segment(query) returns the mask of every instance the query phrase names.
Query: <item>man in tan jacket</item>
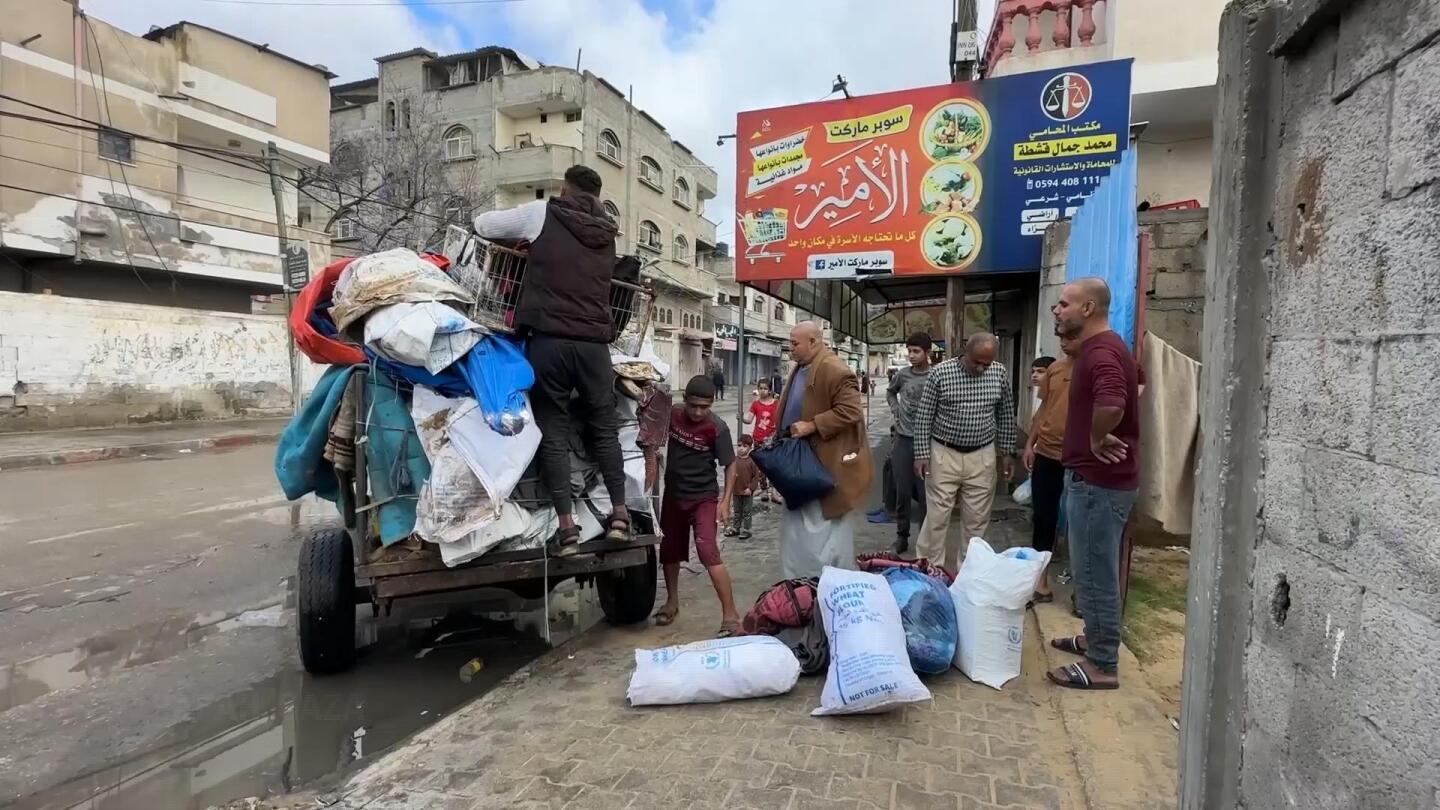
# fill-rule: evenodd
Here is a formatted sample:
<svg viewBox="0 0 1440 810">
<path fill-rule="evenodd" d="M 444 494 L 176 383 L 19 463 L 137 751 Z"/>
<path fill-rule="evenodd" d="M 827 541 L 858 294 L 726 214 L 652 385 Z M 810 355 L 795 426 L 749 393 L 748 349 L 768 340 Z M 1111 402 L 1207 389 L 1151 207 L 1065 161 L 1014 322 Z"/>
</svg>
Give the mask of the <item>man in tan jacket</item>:
<svg viewBox="0 0 1440 810">
<path fill-rule="evenodd" d="M 811 320 L 796 324 L 790 335 L 792 361 L 795 365 L 780 401 L 780 430 L 791 437 L 806 437 L 817 456 L 835 480 L 835 487 L 826 497 L 795 510 L 786 509 L 782 515 L 781 554 L 783 577 L 818 577 L 825 565 L 846 568 L 854 567 L 853 526 L 849 515 L 867 496 L 873 469 L 864 414 L 864 403 L 854 371 L 825 346 L 819 326 Z"/>
</svg>

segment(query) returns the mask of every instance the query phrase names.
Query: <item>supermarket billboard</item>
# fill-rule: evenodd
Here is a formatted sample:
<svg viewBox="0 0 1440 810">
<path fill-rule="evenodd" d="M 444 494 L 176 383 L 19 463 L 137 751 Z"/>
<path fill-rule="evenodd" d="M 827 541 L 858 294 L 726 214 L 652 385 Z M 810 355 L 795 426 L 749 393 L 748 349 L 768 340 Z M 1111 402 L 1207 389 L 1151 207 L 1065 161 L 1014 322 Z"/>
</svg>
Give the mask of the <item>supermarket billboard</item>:
<svg viewBox="0 0 1440 810">
<path fill-rule="evenodd" d="M 737 124 L 737 277 L 742 281 L 834 279 L 1033 270 L 1040 266 L 1042 236 L 1048 224 L 1073 214 L 1128 147 L 1131 60 L 1126 59 L 989 79 L 739 113 Z"/>
</svg>

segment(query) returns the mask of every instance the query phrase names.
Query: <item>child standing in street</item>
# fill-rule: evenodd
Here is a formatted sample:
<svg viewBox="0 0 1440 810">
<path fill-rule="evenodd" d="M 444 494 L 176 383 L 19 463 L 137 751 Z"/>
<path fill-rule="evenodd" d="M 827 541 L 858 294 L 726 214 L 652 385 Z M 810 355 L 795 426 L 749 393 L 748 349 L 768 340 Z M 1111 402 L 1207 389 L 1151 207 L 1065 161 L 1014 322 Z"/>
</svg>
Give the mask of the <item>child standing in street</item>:
<svg viewBox="0 0 1440 810">
<path fill-rule="evenodd" d="M 733 521 L 724 533 L 726 537 L 738 537 L 743 540 L 751 538 L 753 497 L 761 479 L 760 470 L 751 456 L 754 446 L 754 438 L 749 434 L 742 434 L 737 449 L 737 457 L 734 464 L 734 493 L 732 505 Z"/>
<path fill-rule="evenodd" d="M 763 379 L 757 382 L 757 396 L 744 417 L 745 424 L 754 424 L 753 441 L 755 446 L 763 446 L 775 433 L 779 416 L 778 412 L 779 400 L 769 381 Z M 765 493 L 770 491 L 768 480 L 761 473 L 753 487 L 757 492 Z M 779 496 L 770 492 L 771 501 L 779 502 Z"/>
<path fill-rule="evenodd" d="M 683 405 L 672 408 L 660 521 L 662 537 L 660 555 L 666 586 L 666 602 L 655 615 L 656 625 L 671 625 L 679 613 L 679 569 L 688 559 L 692 531 L 696 555 L 708 572 L 721 606 L 722 616 L 717 638 L 733 637 L 739 627 L 739 616 L 734 603 L 731 578 L 721 559 L 717 542 L 718 524 L 728 522 L 736 481 L 735 455 L 727 426 L 711 412 L 716 393 L 714 382 L 704 376 L 694 376 L 686 386 Z M 723 495 L 717 483 L 717 466 L 726 472 Z"/>
</svg>

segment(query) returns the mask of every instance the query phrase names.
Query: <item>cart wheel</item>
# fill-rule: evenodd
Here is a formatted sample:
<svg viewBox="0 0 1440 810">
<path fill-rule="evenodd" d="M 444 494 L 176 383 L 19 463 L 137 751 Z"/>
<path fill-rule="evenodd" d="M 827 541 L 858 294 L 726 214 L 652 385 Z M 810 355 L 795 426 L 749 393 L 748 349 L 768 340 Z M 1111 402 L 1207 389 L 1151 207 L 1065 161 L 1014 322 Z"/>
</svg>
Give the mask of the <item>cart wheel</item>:
<svg viewBox="0 0 1440 810">
<path fill-rule="evenodd" d="M 624 625 L 639 623 L 648 619 L 656 598 L 657 586 L 657 564 L 655 546 L 649 546 L 645 562 L 630 567 L 603 572 L 596 576 L 596 585 L 601 607 L 606 618 L 611 624 Z"/>
<path fill-rule="evenodd" d="M 304 541 L 300 551 L 298 571 L 298 626 L 301 657 L 305 670 L 317 674 L 337 673 L 350 669 L 356 658 L 355 636 L 354 563 L 350 537 L 344 529 L 330 528 L 313 531 Z"/>
</svg>

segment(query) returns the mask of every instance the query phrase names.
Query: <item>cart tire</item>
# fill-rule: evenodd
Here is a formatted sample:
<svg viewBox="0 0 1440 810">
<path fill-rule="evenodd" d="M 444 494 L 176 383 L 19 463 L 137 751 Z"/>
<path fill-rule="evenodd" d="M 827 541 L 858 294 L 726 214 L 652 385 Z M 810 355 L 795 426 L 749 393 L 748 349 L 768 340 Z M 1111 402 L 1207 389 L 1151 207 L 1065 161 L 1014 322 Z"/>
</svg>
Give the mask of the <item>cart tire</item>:
<svg viewBox="0 0 1440 810">
<path fill-rule="evenodd" d="M 344 529 L 331 528 L 312 531 L 301 546 L 298 569 L 298 626 L 300 651 L 304 670 L 317 675 L 343 672 L 353 666 L 356 659 L 355 632 L 355 591 L 353 551 L 349 535 Z"/>
<path fill-rule="evenodd" d="M 647 620 L 654 605 L 657 591 L 657 564 L 655 547 L 647 547 L 645 562 L 625 568 L 602 572 L 596 575 L 596 585 L 601 608 L 607 620 L 614 625 L 625 625 L 634 624 Z"/>
</svg>

